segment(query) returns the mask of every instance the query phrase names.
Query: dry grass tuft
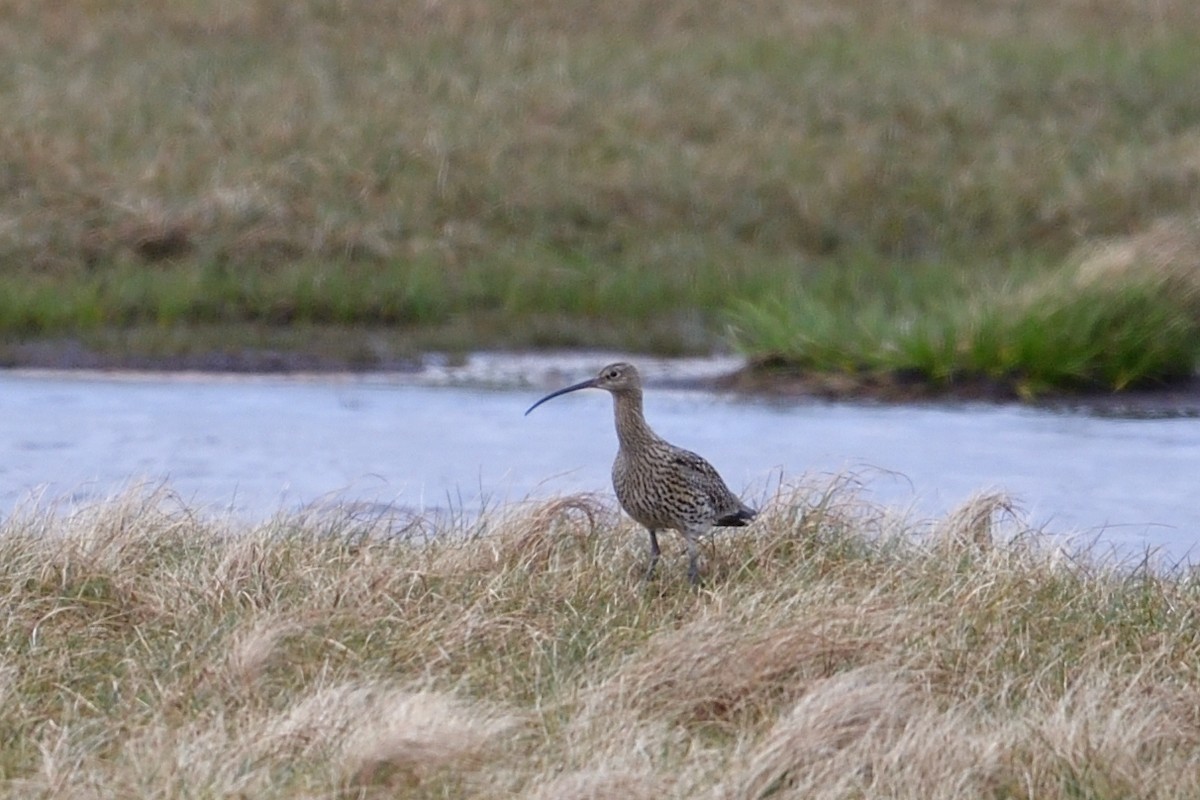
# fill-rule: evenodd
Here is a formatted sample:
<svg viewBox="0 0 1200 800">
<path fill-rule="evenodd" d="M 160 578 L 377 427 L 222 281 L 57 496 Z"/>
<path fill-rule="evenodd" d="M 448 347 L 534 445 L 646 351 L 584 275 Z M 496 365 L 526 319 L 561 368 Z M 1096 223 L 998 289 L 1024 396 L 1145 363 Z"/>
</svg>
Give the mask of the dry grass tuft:
<svg viewBox="0 0 1200 800">
<path fill-rule="evenodd" d="M 649 638 L 635 658 L 621 666 L 596 701 L 603 707 L 625 707 L 650 719 L 665 719 L 684 725 L 713 725 L 723 729 L 736 729 L 761 718 L 769 710 L 806 691 L 811 682 L 868 659 L 880 632 L 869 609 L 824 609 L 818 619 L 801 608 L 788 608 L 775 619 L 743 620 L 718 612 Z"/>
<path fill-rule="evenodd" d="M 611 510 L 604 507 L 597 498 L 580 495 L 555 500 L 520 515 L 520 522 L 510 523 L 515 535 L 487 540 L 491 546 L 491 562 L 497 569 L 505 570 L 517 567 L 528 572 L 540 572 L 560 568 L 563 558 L 572 559 L 577 552 L 593 550 L 592 543 L 602 525 L 610 525 L 614 522 Z"/>
<path fill-rule="evenodd" d="M 225 665 L 225 679 L 248 690 L 254 686 L 272 664 L 281 658 L 281 645 L 284 638 L 302 630 L 300 623 L 294 621 L 274 619 L 267 615 L 262 619 L 254 621 L 250 628 L 234 636 L 229 645 Z"/>
<path fill-rule="evenodd" d="M 1171 291 L 1183 294 L 1192 304 L 1200 317 L 1200 216 L 1190 215 L 1161 219 L 1135 235 L 1111 239 L 1082 248 L 1074 257 L 1077 285 L 1085 287 L 1100 284 L 1122 285 L 1131 278 L 1166 284 Z M 1195 168 L 1200 176 L 1200 164 Z"/>
<path fill-rule="evenodd" d="M 350 784 L 360 786 L 387 782 L 391 773 L 400 773 L 406 782 L 421 782 L 437 772 L 448 770 L 475 772 L 487 758 L 498 750 L 498 738 L 511 734 L 516 725 L 515 718 L 466 704 L 446 696 L 424 693 L 391 692 L 372 701 L 370 708 L 362 709 L 354 731 L 345 739 L 342 749 L 342 769 Z"/>
<path fill-rule="evenodd" d="M 664 796 L 667 787 L 664 780 L 651 774 L 638 774 L 617 766 L 611 766 L 606 768 L 590 769 L 571 772 L 559 777 L 550 779 L 526 796 L 526 800 L 650 800 Z"/>
<path fill-rule="evenodd" d="M 876 668 L 850 670 L 813 683 L 793 708 L 768 731 L 763 742 L 750 757 L 731 795 L 735 797 L 807 797 L 820 787 L 869 779 L 872 766 L 867 754 L 887 749 L 902 732 L 916 705 L 911 687 L 900 676 L 880 673 Z"/>
<path fill-rule="evenodd" d="M 457 776 L 443 774 L 453 769 L 463 775 L 475 772 L 498 748 L 498 737 L 514 732 L 516 718 L 476 704 L 469 704 L 444 693 L 407 691 L 380 684 L 347 684 L 325 686 L 310 694 L 277 717 L 271 718 L 261 738 L 270 750 L 289 750 L 302 757 L 327 758 L 346 786 L 358 788 L 419 785 L 438 775 L 453 782 Z"/>
<path fill-rule="evenodd" d="M 996 542 L 998 517 L 1006 517 L 1013 520 L 1018 519 L 1018 509 L 1012 498 L 1000 492 L 982 492 L 972 497 L 942 520 L 934 532 L 934 539 L 940 542 L 950 554 L 967 549 L 973 549 L 982 553 L 992 549 Z"/>
<path fill-rule="evenodd" d="M 1200 793 L 1200 643 L 1196 623 L 1200 584 L 1193 571 L 1127 570 L 1064 551 L 1049 537 L 1026 529 L 1010 498 L 985 492 L 930 527 L 862 501 L 849 477 L 787 487 L 767 501 L 755 525 L 707 541 L 708 581 L 698 593 L 671 569 L 643 588 L 643 536 L 598 498 L 573 497 L 490 510 L 477 520 L 406 520 L 416 537 L 338 509 L 283 515 L 253 527 L 200 517 L 162 486 L 79 507 L 28 505 L 0 523 L 0 732 L 0 797 L 355 797 L 694 798 L 995 797 L 1190 798 Z"/>
</svg>

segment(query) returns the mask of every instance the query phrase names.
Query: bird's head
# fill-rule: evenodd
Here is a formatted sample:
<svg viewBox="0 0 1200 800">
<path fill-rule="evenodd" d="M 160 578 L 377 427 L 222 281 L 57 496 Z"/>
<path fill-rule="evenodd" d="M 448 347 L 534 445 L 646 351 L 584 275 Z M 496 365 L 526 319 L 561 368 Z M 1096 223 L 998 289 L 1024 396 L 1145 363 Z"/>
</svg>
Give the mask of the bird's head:
<svg viewBox="0 0 1200 800">
<path fill-rule="evenodd" d="M 551 399 L 580 389 L 595 388 L 602 389 L 614 394 L 623 394 L 639 392 L 641 388 L 641 381 L 639 373 L 633 365 L 623 362 L 618 362 L 604 366 L 595 377 L 550 393 L 538 401 L 525 412 L 527 416 L 534 408 Z"/>
<path fill-rule="evenodd" d="M 617 362 L 604 367 L 592 381 L 594 387 L 617 393 L 632 391 L 641 389 L 641 380 L 637 369 L 631 364 L 623 362 Z"/>
</svg>

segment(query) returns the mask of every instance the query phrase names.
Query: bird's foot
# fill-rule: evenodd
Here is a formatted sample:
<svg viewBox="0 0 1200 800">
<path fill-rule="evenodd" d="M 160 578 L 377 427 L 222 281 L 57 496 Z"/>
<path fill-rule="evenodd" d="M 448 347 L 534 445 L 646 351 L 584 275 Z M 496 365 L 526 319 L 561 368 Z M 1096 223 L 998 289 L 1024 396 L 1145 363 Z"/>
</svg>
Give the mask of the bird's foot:
<svg viewBox="0 0 1200 800">
<path fill-rule="evenodd" d="M 651 558 L 650 562 L 642 580 L 643 584 L 649 584 L 655 575 L 658 558 L 656 554 L 655 556 Z"/>
</svg>

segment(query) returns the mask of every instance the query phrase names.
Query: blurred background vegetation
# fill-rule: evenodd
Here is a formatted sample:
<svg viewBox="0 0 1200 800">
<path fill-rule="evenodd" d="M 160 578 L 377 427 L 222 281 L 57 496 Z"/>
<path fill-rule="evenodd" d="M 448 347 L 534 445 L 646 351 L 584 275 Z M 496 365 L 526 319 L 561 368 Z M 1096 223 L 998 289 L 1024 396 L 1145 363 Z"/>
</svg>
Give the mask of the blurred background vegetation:
<svg viewBox="0 0 1200 800">
<path fill-rule="evenodd" d="M 938 0 L 884 4 L 853 0 L 666 0 L 375 3 L 362 0 L 120 0 L 75 5 L 16 0 L 0 6 L 0 44 L 10 65 L 0 79 L 0 358 L 20 362 L 30 341 L 74 341 L 121 358 L 274 347 L 329 354 L 331 360 L 370 368 L 427 349 L 610 345 L 667 354 L 739 347 L 758 363 L 788 370 L 898 376 L 947 387 L 982 380 L 1028 394 L 1052 388 L 1122 388 L 1190 377 L 1200 347 L 1200 7 L 1195 2 Z"/>
</svg>

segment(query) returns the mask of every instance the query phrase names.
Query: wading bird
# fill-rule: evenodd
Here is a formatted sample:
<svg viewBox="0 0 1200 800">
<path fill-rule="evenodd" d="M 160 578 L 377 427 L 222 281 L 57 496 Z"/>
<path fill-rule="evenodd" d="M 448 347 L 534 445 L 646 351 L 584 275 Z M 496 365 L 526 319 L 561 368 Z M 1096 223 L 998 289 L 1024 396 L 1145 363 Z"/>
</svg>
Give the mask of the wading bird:
<svg viewBox="0 0 1200 800">
<path fill-rule="evenodd" d="M 612 469 L 612 481 L 619 503 L 625 512 L 649 531 L 651 554 L 646 579 L 652 577 L 660 555 L 657 533 L 664 529 L 676 529 L 686 540 L 689 562 L 689 581 L 698 585 L 697 541 L 715 526 L 738 527 L 746 525 L 757 513 L 731 492 L 715 469 L 696 453 L 674 446 L 660 437 L 648 426 L 643 415 L 641 378 L 635 367 L 627 363 L 614 363 L 603 368 L 596 377 L 550 393 L 531 406 L 526 415 L 546 401 L 570 392 L 588 388 L 604 389 L 612 395 L 619 447 Z"/>
</svg>

